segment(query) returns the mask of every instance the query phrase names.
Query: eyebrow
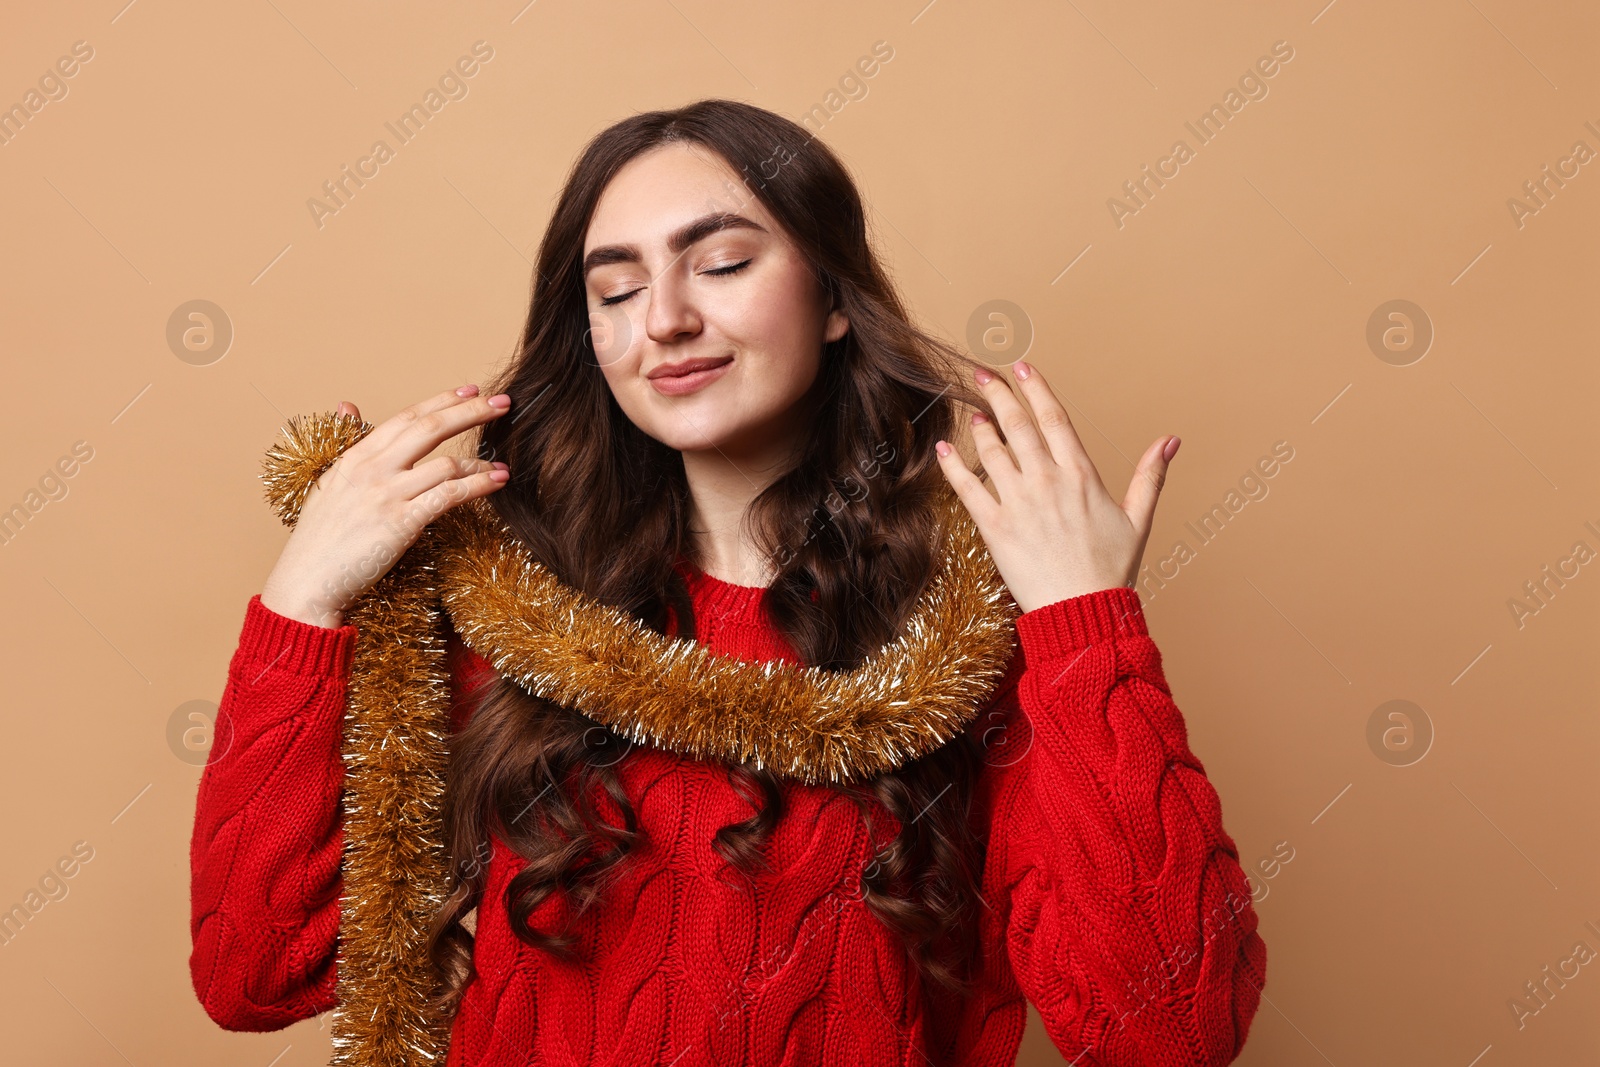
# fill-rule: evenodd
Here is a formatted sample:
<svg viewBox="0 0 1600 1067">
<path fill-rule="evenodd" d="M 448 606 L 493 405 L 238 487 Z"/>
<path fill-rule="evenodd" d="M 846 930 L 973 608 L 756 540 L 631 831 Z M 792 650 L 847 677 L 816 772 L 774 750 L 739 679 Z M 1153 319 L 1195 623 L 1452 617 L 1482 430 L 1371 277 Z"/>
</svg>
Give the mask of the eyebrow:
<svg viewBox="0 0 1600 1067">
<path fill-rule="evenodd" d="M 751 229 L 764 233 L 766 229 L 747 217 L 731 212 L 716 212 L 697 218 L 669 234 L 667 240 L 668 249 L 675 255 L 680 255 L 693 244 L 715 233 L 729 229 Z M 617 244 L 597 247 L 586 255 L 583 262 L 583 276 L 600 266 L 617 263 L 637 263 L 643 260 L 637 245 Z"/>
</svg>

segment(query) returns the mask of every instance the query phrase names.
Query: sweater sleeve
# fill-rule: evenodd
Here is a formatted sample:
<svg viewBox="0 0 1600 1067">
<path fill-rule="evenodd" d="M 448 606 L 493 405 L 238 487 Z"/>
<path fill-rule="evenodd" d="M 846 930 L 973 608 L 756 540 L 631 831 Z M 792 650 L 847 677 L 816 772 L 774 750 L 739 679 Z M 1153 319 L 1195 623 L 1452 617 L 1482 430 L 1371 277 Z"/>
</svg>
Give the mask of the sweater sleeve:
<svg viewBox="0 0 1600 1067">
<path fill-rule="evenodd" d="M 358 632 L 354 624 L 331 629 L 283 617 L 263 605 L 258 595 L 251 598 L 218 711 L 212 751 L 201 778 L 191 842 L 191 981 L 207 1014 L 226 1030 L 273 1031 L 331 1009 L 336 1003 L 336 961 L 341 899 L 343 761 L 340 754 L 347 692 Z M 451 732 L 465 727 L 495 670 L 450 631 L 446 642 L 452 697 Z"/>
<path fill-rule="evenodd" d="M 1192 1067 L 1231 1064 L 1244 1044 L 1264 984 L 1266 952 L 1235 843 L 1223 828 L 1218 796 L 1188 744 L 1185 721 L 1173 701 L 1135 589 L 1116 587 L 1047 605 L 1019 616 L 1016 626 L 1024 663 L 1019 680 L 997 709 L 1007 716 L 1002 745 L 987 744 L 985 776 L 992 802 L 985 890 L 1015 983 L 1038 1010 L 1059 1053 L 1081 1067 Z"/>
<path fill-rule="evenodd" d="M 275 1031 L 330 1009 L 335 1003 L 335 967 L 340 905 L 342 721 L 357 632 L 355 625 L 325 628 L 284 617 L 263 606 L 258 595 L 251 598 L 217 712 L 212 751 L 199 783 L 191 845 L 191 979 L 196 995 L 209 1016 L 226 1030 Z"/>
</svg>

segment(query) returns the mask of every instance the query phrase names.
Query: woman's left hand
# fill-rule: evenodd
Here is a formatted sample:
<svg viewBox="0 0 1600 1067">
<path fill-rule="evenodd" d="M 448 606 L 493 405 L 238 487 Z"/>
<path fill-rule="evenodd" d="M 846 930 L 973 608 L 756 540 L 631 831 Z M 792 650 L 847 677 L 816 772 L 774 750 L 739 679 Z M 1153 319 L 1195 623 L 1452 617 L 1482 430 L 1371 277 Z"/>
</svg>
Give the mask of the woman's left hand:
<svg viewBox="0 0 1600 1067">
<path fill-rule="evenodd" d="M 1177 437 L 1163 436 L 1146 449 L 1121 504 L 1111 499 L 1062 405 L 1037 369 L 1019 361 L 1012 366 L 1032 413 L 1026 410 L 1005 382 L 981 367 L 976 373 L 979 387 L 995 413 L 1006 440 L 986 417 L 975 412 L 972 432 L 981 463 L 999 495 L 998 501 L 952 446 L 942 441 L 936 445 L 943 471 L 978 527 L 997 569 L 1022 612 L 1088 593 L 1134 584 L 1168 466 L 1180 443 Z"/>
</svg>

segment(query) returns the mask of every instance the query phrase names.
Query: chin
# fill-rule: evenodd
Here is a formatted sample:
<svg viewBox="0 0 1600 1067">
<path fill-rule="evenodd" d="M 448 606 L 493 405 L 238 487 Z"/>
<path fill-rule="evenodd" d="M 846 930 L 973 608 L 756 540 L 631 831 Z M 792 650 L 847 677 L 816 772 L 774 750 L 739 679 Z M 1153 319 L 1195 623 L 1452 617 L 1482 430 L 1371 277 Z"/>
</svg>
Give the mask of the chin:
<svg viewBox="0 0 1600 1067">
<path fill-rule="evenodd" d="M 648 415 L 648 421 L 640 426 L 645 432 L 668 447 L 681 452 L 704 452 L 719 451 L 730 457 L 760 446 L 770 435 L 771 413 L 750 411 L 741 407 L 737 398 L 728 399 L 707 396 L 692 404 L 680 404 L 664 408 L 653 404 Z"/>
<path fill-rule="evenodd" d="M 645 431 L 668 447 L 681 452 L 712 451 L 727 451 L 736 446 L 742 435 L 749 433 L 751 428 L 743 425 L 729 425 L 714 416 L 703 420 L 685 412 L 692 424 L 681 419 L 672 419 L 672 424 L 663 424 Z"/>
</svg>

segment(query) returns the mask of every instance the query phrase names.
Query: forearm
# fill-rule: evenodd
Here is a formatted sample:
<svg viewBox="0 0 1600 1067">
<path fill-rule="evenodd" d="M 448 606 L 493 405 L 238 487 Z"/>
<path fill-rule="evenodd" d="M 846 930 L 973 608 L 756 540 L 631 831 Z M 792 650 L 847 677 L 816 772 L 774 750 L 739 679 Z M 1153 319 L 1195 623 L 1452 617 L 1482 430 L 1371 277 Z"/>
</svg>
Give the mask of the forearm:
<svg viewBox="0 0 1600 1067">
<path fill-rule="evenodd" d="M 1187 741 L 1186 724 L 1173 701 L 1135 591 L 1119 587 L 1052 604 L 1019 617 L 1018 630 L 1027 664 L 1015 693 L 1031 744 L 1016 770 L 1023 808 L 1031 809 L 1034 828 L 1011 847 L 1012 924 L 1030 925 L 1014 963 L 1021 986 L 1037 994 L 1054 1039 L 1069 1058 L 1092 1048 L 1100 1062 L 1120 1064 L 1226 1064 L 1236 1056 L 1256 1009 L 1265 968 L 1265 948 L 1234 843 L 1223 827 L 1219 799 Z"/>
<path fill-rule="evenodd" d="M 325 629 L 276 615 L 253 597 L 219 707 L 212 754 L 200 780 L 191 845 L 191 975 L 196 994 L 214 1020 L 231 1029 L 274 1029 L 332 1006 L 334 957 L 338 931 L 341 839 L 339 801 L 342 778 L 340 742 L 345 695 L 355 639 L 355 628 Z"/>
</svg>

